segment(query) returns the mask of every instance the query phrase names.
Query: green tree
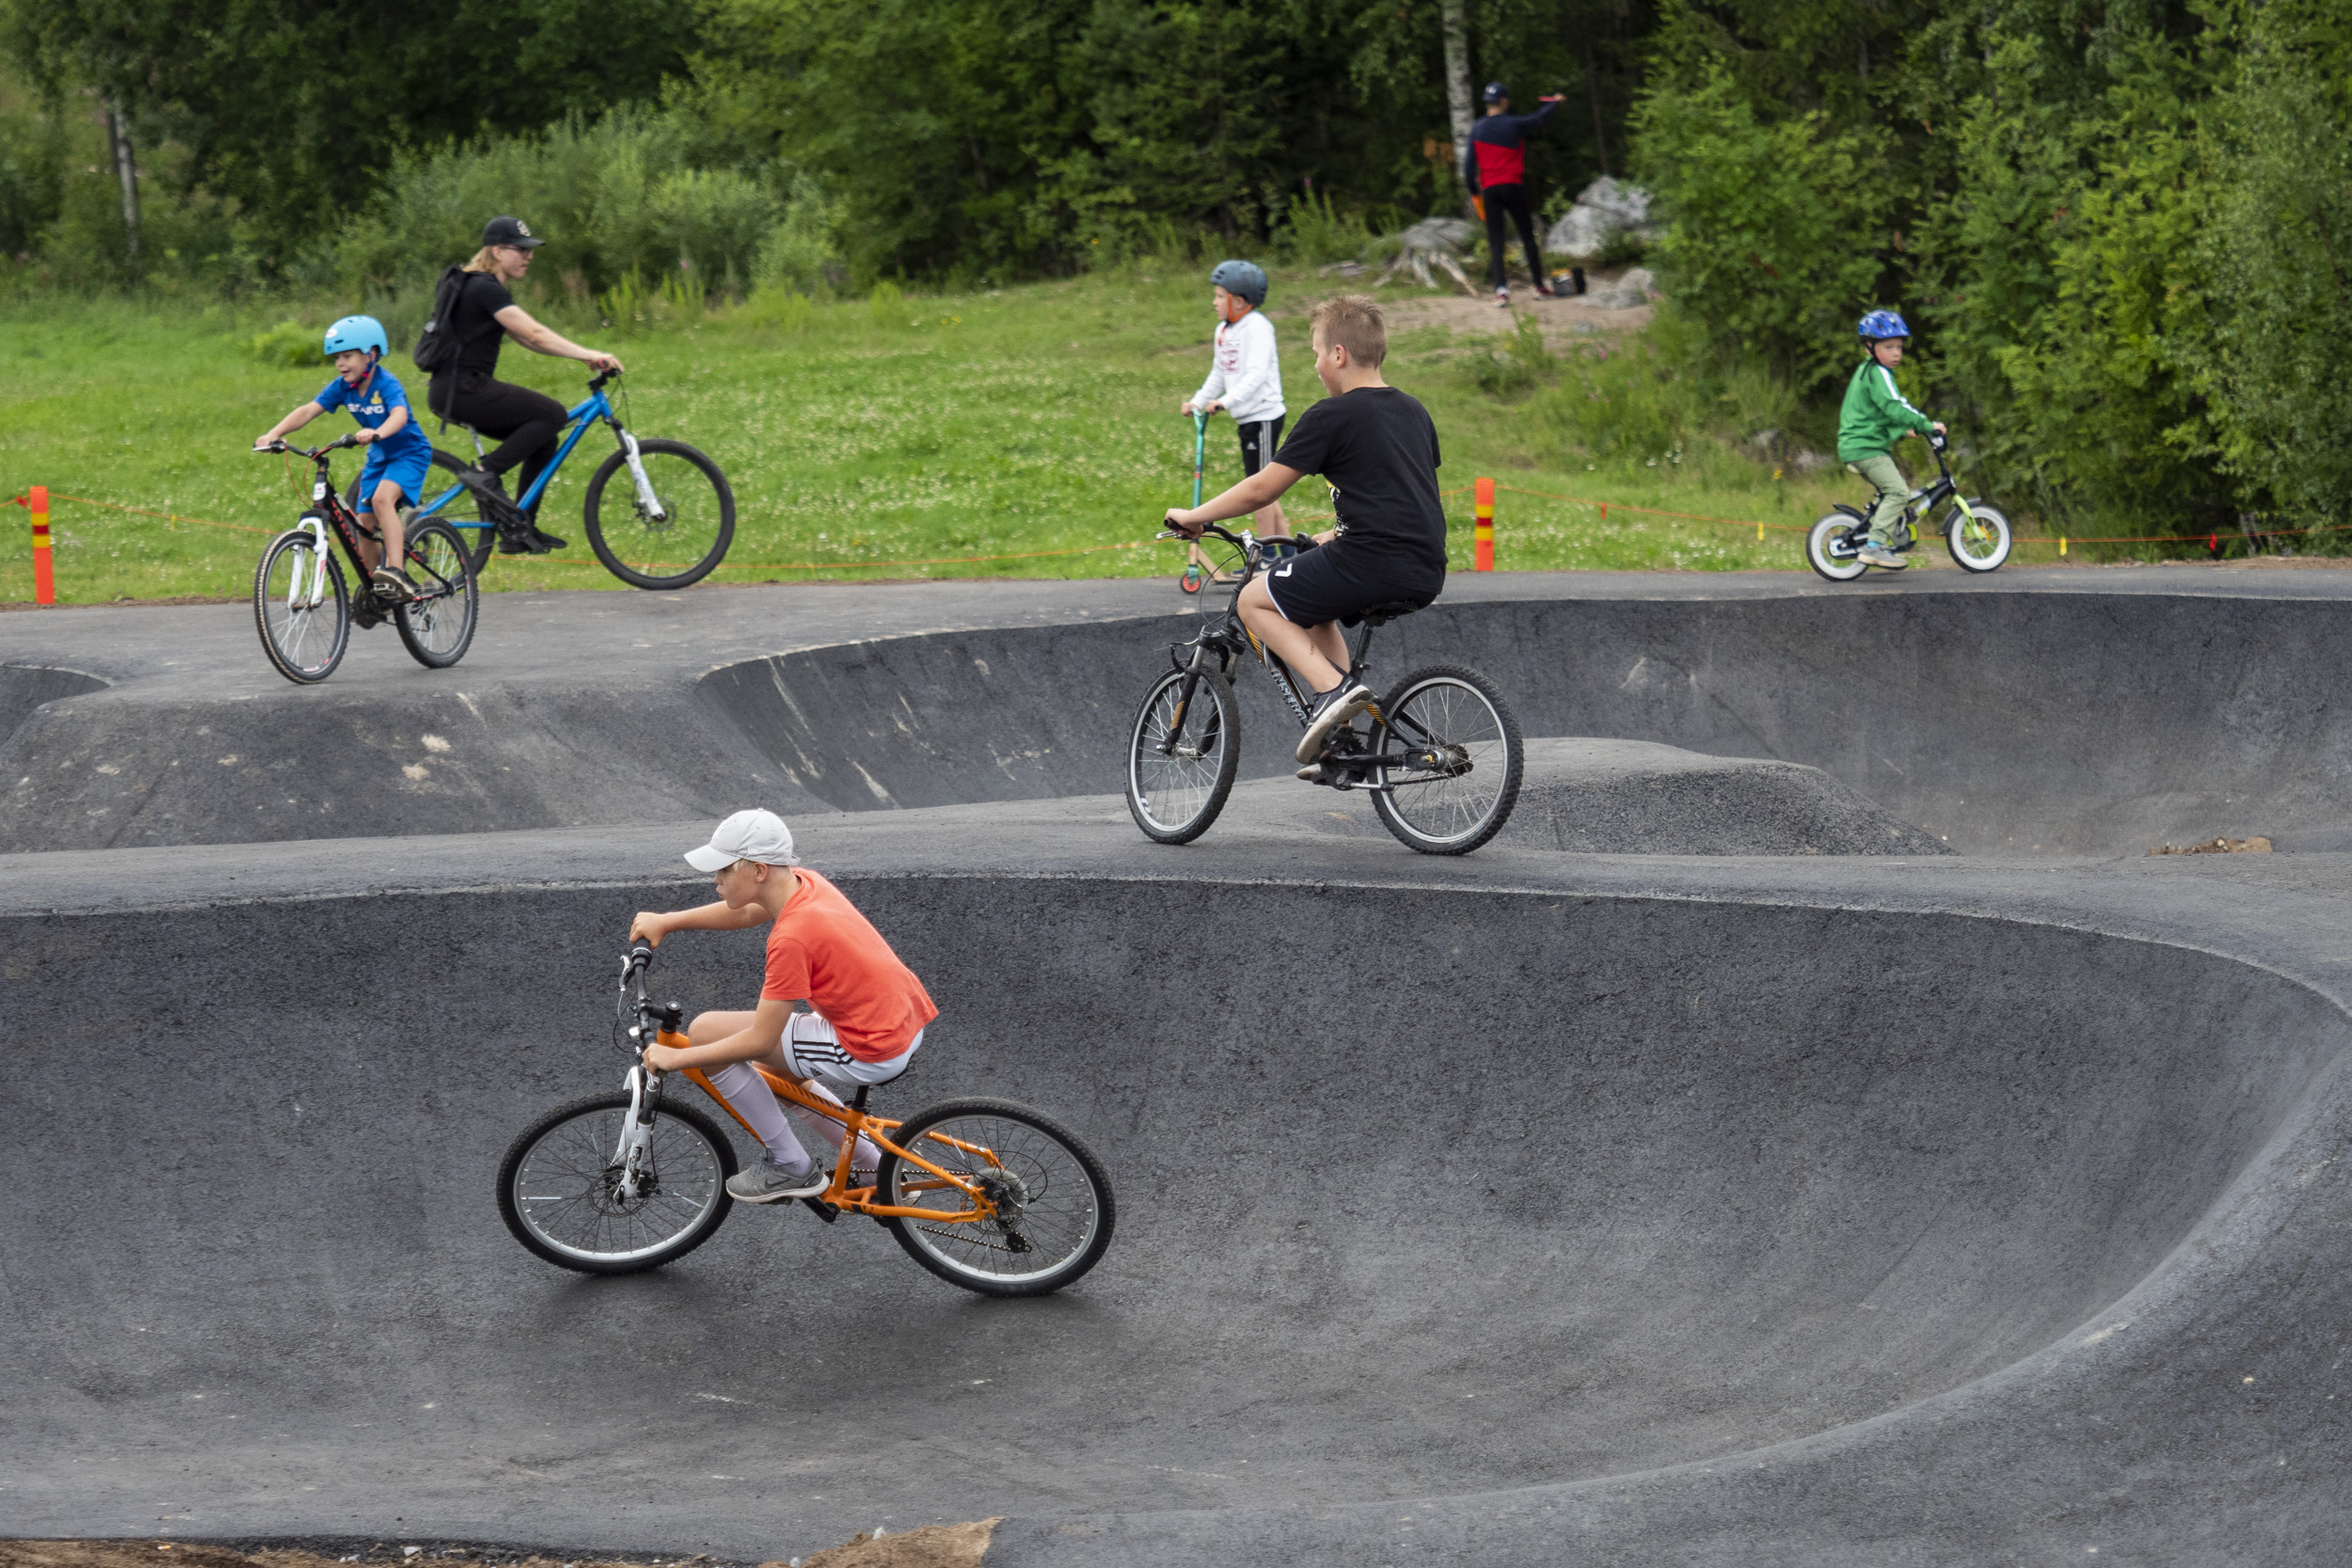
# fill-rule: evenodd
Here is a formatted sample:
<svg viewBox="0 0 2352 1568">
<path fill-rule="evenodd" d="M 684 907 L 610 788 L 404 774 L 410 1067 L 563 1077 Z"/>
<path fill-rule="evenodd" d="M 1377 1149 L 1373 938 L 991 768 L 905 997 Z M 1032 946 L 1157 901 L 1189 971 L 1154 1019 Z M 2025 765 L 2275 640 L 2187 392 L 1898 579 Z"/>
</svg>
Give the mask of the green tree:
<svg viewBox="0 0 2352 1568">
<path fill-rule="evenodd" d="M 1836 130 L 1825 110 L 1764 123 L 1727 71 L 1710 67 L 1693 90 L 1645 94 L 1634 116 L 1635 156 L 1669 228 L 1657 255 L 1664 292 L 1707 325 L 1719 348 L 1745 351 L 1803 386 L 1822 387 L 1851 366 L 1853 320 L 1878 300 L 1888 193 L 1883 138 L 1867 130 Z"/>
<path fill-rule="evenodd" d="M 0 41 L 52 92 L 85 86 L 125 103 L 152 138 L 167 135 L 188 148 L 180 179 L 234 203 L 257 225 L 274 261 L 284 261 L 368 197 L 398 150 L 484 131 L 518 132 L 548 125 L 570 112 L 655 98 L 667 75 L 682 71 L 692 43 L 694 16 L 689 0 L 403 0 L 397 8 L 324 7 L 287 0 L 0 0 Z"/>
<path fill-rule="evenodd" d="M 2222 467 L 2247 483 L 2251 504 L 2278 510 L 2291 525 L 2328 526 L 2352 517 L 2352 396 L 2342 363 L 2352 338 L 2352 21 L 2340 7 L 2305 0 L 2270 0 L 2243 9 L 2247 46 L 2215 115 L 2213 195 L 2199 256 L 2210 275 L 2212 353 L 2201 364 L 2197 385 L 2210 399 Z"/>
</svg>

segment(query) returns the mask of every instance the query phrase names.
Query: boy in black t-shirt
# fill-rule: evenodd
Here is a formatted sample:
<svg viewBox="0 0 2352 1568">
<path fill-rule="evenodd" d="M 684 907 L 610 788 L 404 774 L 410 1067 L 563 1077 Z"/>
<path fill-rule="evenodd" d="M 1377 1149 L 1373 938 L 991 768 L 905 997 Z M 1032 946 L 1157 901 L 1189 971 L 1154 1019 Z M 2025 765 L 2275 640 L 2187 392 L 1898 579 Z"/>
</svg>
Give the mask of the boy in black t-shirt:
<svg viewBox="0 0 2352 1568">
<path fill-rule="evenodd" d="M 1247 627 L 1317 692 L 1296 756 L 1300 764 L 1317 764 L 1334 733 L 1375 701 L 1375 694 L 1354 675 L 1341 625 L 1358 625 L 1368 606 L 1401 601 L 1425 607 L 1439 594 L 1446 570 L 1445 526 L 1435 476 L 1440 461 L 1437 432 L 1422 404 L 1382 380 L 1386 330 L 1380 308 L 1370 296 L 1347 295 L 1323 301 L 1312 313 L 1315 372 L 1330 395 L 1309 409 L 1270 464 L 1198 509 L 1169 509 L 1166 523 L 1185 537 L 1198 538 L 1202 526 L 1266 508 L 1304 475 L 1320 473 L 1329 484 L 1339 525 L 1323 546 L 1283 560 L 1243 589 L 1237 607 Z"/>
</svg>

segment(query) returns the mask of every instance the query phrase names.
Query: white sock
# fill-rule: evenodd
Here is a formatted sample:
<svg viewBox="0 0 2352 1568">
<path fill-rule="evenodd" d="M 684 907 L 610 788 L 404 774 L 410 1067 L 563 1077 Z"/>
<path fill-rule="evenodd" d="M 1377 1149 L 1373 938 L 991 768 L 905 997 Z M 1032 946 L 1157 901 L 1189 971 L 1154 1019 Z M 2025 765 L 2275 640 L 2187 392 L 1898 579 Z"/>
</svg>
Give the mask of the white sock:
<svg viewBox="0 0 2352 1568">
<path fill-rule="evenodd" d="M 771 1162 L 794 1173 L 806 1170 L 813 1163 L 807 1151 L 795 1135 L 779 1101 L 755 1068 L 748 1063 L 737 1062 L 708 1073 L 711 1084 L 760 1138 Z"/>
<path fill-rule="evenodd" d="M 861 1134 L 852 1160 L 852 1170 L 872 1171 L 878 1167 L 882 1152 L 867 1136 Z M 844 1133 L 841 1127 L 828 1119 L 818 1119 L 816 1123 L 816 1131 L 832 1145 L 836 1160 Z M 845 1102 L 820 1081 L 813 1078 L 807 1081 L 806 1088 L 817 1098 L 837 1106 L 846 1107 Z"/>
</svg>

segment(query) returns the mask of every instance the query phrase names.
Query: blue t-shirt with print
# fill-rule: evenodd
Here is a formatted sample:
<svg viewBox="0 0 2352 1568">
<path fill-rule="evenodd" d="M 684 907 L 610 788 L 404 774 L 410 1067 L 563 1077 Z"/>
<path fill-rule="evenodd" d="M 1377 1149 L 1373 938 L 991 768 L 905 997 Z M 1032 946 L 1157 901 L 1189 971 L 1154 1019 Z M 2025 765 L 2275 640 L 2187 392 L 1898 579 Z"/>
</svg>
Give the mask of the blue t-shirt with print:
<svg viewBox="0 0 2352 1568">
<path fill-rule="evenodd" d="M 410 406 L 405 389 L 394 376 L 379 363 L 356 388 L 347 385 L 339 374 L 313 400 L 326 412 L 344 407 L 363 428 L 379 429 L 395 410 Z M 407 424 L 397 433 L 370 446 L 371 466 L 386 467 L 409 458 L 430 460 L 431 443 L 420 427 L 412 408 Z"/>
</svg>

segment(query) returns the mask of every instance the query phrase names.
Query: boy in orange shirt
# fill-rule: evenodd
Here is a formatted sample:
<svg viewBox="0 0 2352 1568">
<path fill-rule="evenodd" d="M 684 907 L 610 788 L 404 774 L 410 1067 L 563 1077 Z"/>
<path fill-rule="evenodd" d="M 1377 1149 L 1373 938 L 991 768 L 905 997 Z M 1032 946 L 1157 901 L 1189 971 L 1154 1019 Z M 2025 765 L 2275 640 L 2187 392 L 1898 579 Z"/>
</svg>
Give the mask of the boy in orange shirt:
<svg viewBox="0 0 2352 1568">
<path fill-rule="evenodd" d="M 862 1086 L 886 1083 L 904 1072 L 937 1010 L 921 984 L 869 923 L 827 879 L 799 866 L 788 828 L 773 813 L 751 809 L 722 821 L 709 843 L 683 857 L 699 870 L 712 873 L 721 901 L 680 911 L 637 913 L 629 936 L 656 946 L 673 930 L 741 930 L 770 922 L 764 985 L 755 1011 L 706 1011 L 691 1021 L 688 1047 L 648 1046 L 643 1059 L 658 1071 L 702 1068 L 732 1109 L 758 1134 L 768 1152 L 760 1164 L 729 1179 L 726 1190 L 739 1201 L 765 1203 L 818 1196 L 830 1183 L 832 1164 L 810 1158 L 754 1062 L 840 1103 L 831 1085 Z M 879 1162 L 879 1150 L 863 1138 L 852 1165 L 867 1170 Z M 840 1131 L 826 1120 L 818 1124 L 838 1153 Z"/>
</svg>

